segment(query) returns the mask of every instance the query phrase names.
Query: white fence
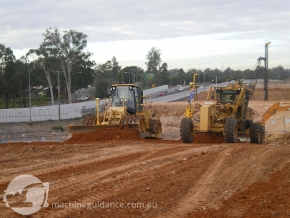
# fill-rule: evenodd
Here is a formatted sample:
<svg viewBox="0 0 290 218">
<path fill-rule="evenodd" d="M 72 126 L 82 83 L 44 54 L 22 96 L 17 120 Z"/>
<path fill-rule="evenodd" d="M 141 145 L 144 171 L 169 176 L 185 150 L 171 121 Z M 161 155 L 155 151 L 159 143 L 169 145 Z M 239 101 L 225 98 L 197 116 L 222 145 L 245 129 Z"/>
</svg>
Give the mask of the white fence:
<svg viewBox="0 0 290 218">
<path fill-rule="evenodd" d="M 1 123 L 12 122 L 29 122 L 31 118 L 32 123 L 34 121 L 54 120 L 58 120 L 59 116 L 59 110 L 58 105 L 52 105 L 54 106 L 36 107 L 28 108 L 6 109 L 0 109 L 0 121 Z M 82 106 L 90 107 L 91 108 L 96 108 L 96 104 L 94 100 L 89 102 L 85 102 L 70 104 L 66 104 L 60 105 L 60 115 L 61 119 L 67 119 L 78 118 L 82 117 Z M 30 113 L 31 110 L 31 115 Z"/>
</svg>

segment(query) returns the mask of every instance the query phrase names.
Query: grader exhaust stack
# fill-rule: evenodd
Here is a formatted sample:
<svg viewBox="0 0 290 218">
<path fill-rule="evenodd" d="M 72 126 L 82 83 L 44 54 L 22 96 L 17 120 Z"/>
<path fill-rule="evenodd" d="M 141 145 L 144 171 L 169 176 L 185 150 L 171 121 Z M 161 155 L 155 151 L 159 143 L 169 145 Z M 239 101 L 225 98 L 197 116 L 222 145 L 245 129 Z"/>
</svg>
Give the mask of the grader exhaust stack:
<svg viewBox="0 0 290 218">
<path fill-rule="evenodd" d="M 68 125 L 68 128 L 70 136 L 75 132 L 87 132 L 96 130 L 100 128 L 113 128 L 117 127 L 128 126 L 139 131 L 140 136 L 144 138 L 163 139 L 162 128 L 161 123 L 159 118 L 151 111 L 151 105 L 143 103 L 143 92 L 139 86 L 134 84 L 112 84 L 111 90 L 112 98 L 110 102 L 106 102 L 106 104 L 111 104 L 111 106 L 107 108 L 106 106 L 102 105 L 102 110 L 100 113 L 100 100 L 98 97 L 96 100 L 96 116 L 86 117 L 85 118 L 82 125 Z"/>
</svg>

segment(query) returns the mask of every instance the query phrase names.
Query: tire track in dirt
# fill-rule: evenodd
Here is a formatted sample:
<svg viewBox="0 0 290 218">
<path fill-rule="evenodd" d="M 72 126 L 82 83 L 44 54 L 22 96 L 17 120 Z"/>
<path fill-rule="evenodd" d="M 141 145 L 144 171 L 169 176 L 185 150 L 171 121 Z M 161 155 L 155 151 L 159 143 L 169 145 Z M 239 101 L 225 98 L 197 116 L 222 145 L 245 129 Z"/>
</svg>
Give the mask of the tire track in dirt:
<svg viewBox="0 0 290 218">
<path fill-rule="evenodd" d="M 234 147 L 230 147 L 223 150 L 217 154 L 217 156 L 213 162 L 207 167 L 207 169 L 195 183 L 193 187 L 189 190 L 188 194 L 180 201 L 179 200 L 178 204 L 164 214 L 162 214 L 158 217 L 172 217 L 183 216 L 194 208 L 200 205 L 200 203 L 207 199 L 209 192 L 208 186 L 211 184 L 214 179 L 215 174 L 216 174 L 223 162 L 225 158 L 227 153 L 234 149 L 232 148 Z"/>
<path fill-rule="evenodd" d="M 277 170 L 282 167 L 289 162 L 289 152 L 283 151 L 288 149 L 282 148 L 278 148 L 267 146 L 262 147 L 258 145 L 245 145 L 237 149 L 239 149 L 251 155 L 247 158 L 241 158 L 236 154 L 240 152 L 235 150 L 227 159 L 224 163 L 223 171 L 219 172 L 215 181 L 218 185 L 223 181 L 224 185 L 221 187 L 211 187 L 212 193 L 218 193 L 218 195 L 212 196 L 212 201 L 221 202 L 221 199 L 225 199 L 231 196 L 238 190 L 239 191 L 243 190 L 254 182 L 261 180 L 266 179 L 270 173 Z M 277 161 L 279 156 L 286 157 L 281 160 Z M 222 205 L 216 203 L 215 208 L 217 208 Z M 225 182 L 225 177 L 227 179 Z"/>
<path fill-rule="evenodd" d="M 237 145 L 227 144 L 214 145 L 202 144 L 163 144 L 151 145 L 143 142 L 137 145 L 129 145 L 122 147 L 112 147 L 99 149 L 93 147 L 82 154 L 74 155 L 69 159 L 66 153 L 59 156 L 55 159 L 43 164 L 43 168 L 30 171 L 43 182 L 50 181 L 49 203 L 74 201 L 81 202 L 99 202 L 103 200 L 107 202 L 158 202 L 158 208 L 148 210 L 144 209 L 101 209 L 90 211 L 83 209 L 66 208 L 62 209 L 42 208 L 40 213 L 30 217 L 96 217 L 100 216 L 107 217 L 139 217 L 143 216 L 150 217 L 170 217 L 183 216 L 201 207 L 209 207 L 218 208 L 221 204 L 222 200 L 231 196 L 231 194 L 254 181 L 267 178 L 268 174 L 285 165 L 290 159 L 290 153 L 287 147 L 275 147 L 242 143 Z M 22 161 L 13 160 L 16 164 L 10 164 L 13 170 L 22 169 L 21 163 L 25 164 L 26 160 L 33 164 L 33 159 L 23 158 Z M 10 209 L 0 205 L 1 212 L 4 216 L 15 217 L 15 213 L 11 215 Z M 0 192 L 7 188 L 7 184 L 1 183 Z M 51 165 L 54 160 L 56 167 L 49 169 L 44 168 Z M 40 159 L 42 155 L 35 154 L 32 158 Z M 96 158 L 91 155 L 97 151 Z"/>
<path fill-rule="evenodd" d="M 251 153 L 254 157 L 251 162 L 246 158 L 239 161 L 238 162 L 234 154 L 238 152 L 237 150 L 241 150 L 245 151 L 244 146 L 236 146 L 232 153 L 229 152 L 220 169 L 220 172 L 217 172 L 210 188 L 210 192 L 208 197 L 209 200 L 201 202 L 203 208 L 219 208 L 221 205 L 221 200 L 229 197 L 239 189 L 239 190 L 243 189 L 254 181 L 260 176 L 258 172 L 253 173 L 257 165 L 251 163 L 255 161 L 259 158 L 262 159 L 266 158 L 268 153 L 272 152 L 272 147 L 267 150 L 256 150 L 249 148 L 247 152 Z M 215 186 L 215 184 L 220 184 L 223 183 L 223 186 Z"/>
<path fill-rule="evenodd" d="M 75 198 L 76 195 L 79 201 L 84 202 L 93 202 L 108 198 L 135 186 L 137 184 L 141 183 L 145 180 L 152 175 L 157 173 L 160 174 L 167 171 L 170 164 L 180 156 L 185 155 L 185 154 L 190 155 L 197 152 L 194 150 L 190 151 L 176 152 L 175 149 L 165 149 L 167 150 L 171 150 L 171 152 L 167 151 L 165 155 L 157 157 L 152 159 L 150 157 L 142 161 L 147 161 L 147 164 L 142 164 L 145 162 L 137 162 L 134 164 L 124 165 L 117 167 L 113 168 L 113 172 L 111 169 L 95 172 L 90 172 L 91 175 L 87 176 L 82 176 L 81 180 L 75 177 L 75 181 L 81 181 L 73 185 L 73 189 L 74 194 L 67 196 L 66 199 L 60 199 L 63 201 L 68 201 Z M 86 195 L 83 200 L 81 197 L 88 187 L 93 190 L 94 186 L 90 184 L 98 184 L 102 190 L 101 195 L 98 191 L 98 196 L 89 198 Z M 67 182 L 61 185 L 57 184 L 54 188 L 57 192 L 58 190 L 62 190 L 62 192 L 68 193 L 73 190 L 71 190 L 64 188 L 72 186 L 71 182 Z M 62 211 L 55 211 L 55 215 L 62 217 L 68 214 L 70 210 L 64 212 Z M 116 187 L 116 176 L 118 179 L 118 184 Z M 127 181 L 129 174 L 129 178 L 135 178 Z M 208 150 L 212 150 L 214 148 L 209 147 Z M 181 149 L 177 147 L 177 151 Z M 151 167 L 147 168 L 149 164 Z M 193 149 L 189 147 L 188 149 Z"/>
<path fill-rule="evenodd" d="M 71 168 L 76 166 L 76 162 L 79 165 L 84 165 L 112 158 L 116 158 L 136 153 L 138 151 L 145 151 L 150 149 L 143 147 L 135 147 L 132 152 L 128 153 L 128 151 L 133 147 L 127 146 L 119 147 L 113 149 L 109 148 L 100 148 L 102 149 L 94 148 L 95 152 L 88 152 L 84 154 L 71 154 L 68 157 L 60 158 L 56 155 L 52 155 L 50 159 L 47 160 L 39 157 L 43 157 L 41 152 L 25 154 L 30 157 L 25 162 L 25 164 L 21 163 L 21 159 L 14 159 L 14 162 L 19 162 L 18 166 L 13 165 L 13 168 L 6 166 L 2 164 L 5 168 L 1 170 L 1 175 L 4 179 L 0 179 L 0 184 L 9 182 L 17 175 L 26 173 L 31 174 L 37 175 L 44 174 L 51 171 L 59 171 Z M 61 148 L 57 147 L 55 152 L 58 153 Z M 1 164 L 3 161 L 1 159 Z M 17 146 L 20 144 L 16 144 Z"/>
<path fill-rule="evenodd" d="M 134 180 L 133 179 L 132 184 L 128 183 L 126 185 L 126 189 L 121 190 L 121 193 L 117 193 L 117 197 L 114 196 L 106 200 L 110 200 L 116 201 L 118 198 L 124 201 L 124 198 L 128 200 L 134 200 L 129 198 L 128 198 L 127 194 L 134 190 L 138 190 L 139 194 L 136 195 L 141 197 L 142 198 L 143 193 L 150 193 L 150 187 L 147 191 L 148 188 L 146 184 L 150 184 L 151 187 L 155 187 L 156 181 L 163 180 L 162 177 L 166 177 L 171 176 L 171 175 L 180 177 L 179 175 L 185 171 L 186 167 L 187 166 L 183 166 L 182 168 L 179 167 L 188 161 L 186 160 L 181 160 L 180 157 L 191 157 L 190 163 L 187 164 L 199 164 L 200 160 L 196 160 L 192 157 L 197 155 L 201 156 L 204 154 L 198 154 L 195 150 L 190 152 L 188 150 L 187 152 L 188 156 L 184 156 L 186 153 L 182 156 L 178 154 L 179 158 L 165 164 L 153 167 L 152 169 L 144 169 L 150 172 L 146 173 L 147 175 L 143 178 L 139 178 L 141 177 L 136 178 L 136 174 L 132 176 Z M 163 183 L 165 184 L 162 183 L 163 187 L 158 187 L 161 189 L 168 190 L 165 186 L 167 182 Z M 206 155 L 204 155 L 201 162 L 204 162 L 204 159 L 207 159 Z M 159 197 L 163 200 L 164 200 L 161 194 L 154 197 Z M 175 190 L 180 188 L 176 186 Z M 154 165 L 156 165 L 155 162 Z"/>
<path fill-rule="evenodd" d="M 160 152 L 158 149 L 148 153 L 144 152 L 136 159 L 132 158 L 131 153 L 124 156 L 120 155 L 109 155 L 98 161 L 86 163 L 72 163 L 68 166 L 65 165 L 43 171 L 34 171 L 33 174 L 40 178 L 44 182 L 46 177 L 52 179 L 51 185 L 50 196 L 56 195 L 60 192 L 65 193 L 73 193 L 66 196 L 68 200 L 74 199 L 76 195 L 80 198 L 82 192 L 86 191 L 87 187 L 95 183 L 100 184 L 110 191 L 102 191 L 98 199 L 107 198 L 114 194 L 122 192 L 140 182 L 142 183 L 152 177 L 152 175 L 159 174 L 167 174 L 168 169 L 172 168 L 171 163 L 183 157 L 195 155 L 199 155 L 203 152 L 214 151 L 222 148 L 222 146 L 210 146 L 202 147 L 186 146 L 186 148 L 178 146 L 165 149 L 162 147 Z M 123 179 L 123 182 L 119 182 L 118 187 L 114 187 L 114 181 L 116 177 L 120 178 L 118 181 Z M 70 178 L 70 171 L 82 172 L 81 173 Z M 122 161 L 122 165 L 119 168 L 115 166 L 119 163 L 118 158 Z M 126 175 L 128 180 L 128 174 L 132 179 L 134 176 L 134 180 L 126 182 Z M 61 214 L 56 210 L 56 215 L 61 217 L 67 213 Z M 124 161 L 125 158 L 130 160 L 130 164 L 126 166 L 127 161 Z M 86 196 L 84 200 L 88 201 L 89 200 Z M 70 162 L 76 162 L 73 158 Z M 105 167 L 103 165 L 107 163 L 109 165 Z M 57 198 L 55 199 L 50 197 L 51 200 L 57 200 Z M 66 178 L 62 180 L 57 177 Z M 89 171 L 86 169 L 94 169 Z M 147 163 L 144 165 L 144 160 Z M 113 193 L 112 190 L 116 190 Z"/>
<path fill-rule="evenodd" d="M 158 217 L 171 217 L 184 216 L 189 213 L 198 209 L 215 208 L 220 208 L 222 200 L 226 199 L 238 190 L 245 190 L 254 181 L 261 179 L 265 179 L 269 174 L 269 173 L 277 170 L 286 165 L 289 161 L 290 152 L 283 152 L 287 148 L 279 148 L 284 155 L 283 161 L 277 163 L 278 156 L 283 156 L 275 147 L 258 147 L 253 149 L 249 146 L 258 146 L 256 145 L 249 145 L 244 149 L 245 145 L 239 145 L 222 150 L 217 156 L 217 158 L 212 162 L 194 185 L 184 197 L 184 198 L 179 201 L 176 206 L 162 214 Z M 236 157 L 232 155 L 238 151 L 236 150 L 242 150 L 243 153 L 251 154 L 251 161 L 244 157 L 241 161 L 237 161 Z M 234 160 L 235 162 L 231 164 L 229 162 Z M 279 168 L 274 167 L 278 164 Z M 233 159 L 229 161 L 229 157 Z M 259 169 L 256 165 L 260 165 Z"/>
<path fill-rule="evenodd" d="M 139 156 L 146 152 L 131 153 L 127 153 L 123 152 L 122 154 L 118 155 L 110 155 L 103 157 L 97 157 L 100 159 L 96 160 L 96 157 L 82 162 L 81 163 L 77 163 L 78 158 L 76 159 L 71 158 L 68 165 L 68 163 L 61 161 L 60 160 L 61 163 L 56 166 L 51 166 L 49 165 L 45 167 L 47 169 L 37 169 L 33 171 L 28 171 L 22 172 L 22 174 L 26 173 L 27 174 L 31 174 L 39 177 L 43 177 L 52 179 L 56 179 L 55 175 L 60 174 L 63 176 L 69 176 L 69 169 L 73 169 L 73 171 L 78 171 L 83 172 L 79 170 L 81 169 L 94 167 L 94 165 L 99 164 L 104 164 L 108 162 L 110 163 L 110 167 L 114 167 L 118 165 L 119 164 L 119 160 L 123 160 L 124 162 L 124 158 L 128 158 L 126 162 L 131 161 L 135 159 L 135 158 L 139 158 Z M 14 178 L 12 177 L 13 178 L 4 179 L 0 180 L 0 187 L 4 185 L 4 186 L 9 184 L 8 183 Z M 19 171 L 18 168 L 17 171 Z M 47 164 L 46 162 L 45 165 Z"/>
</svg>

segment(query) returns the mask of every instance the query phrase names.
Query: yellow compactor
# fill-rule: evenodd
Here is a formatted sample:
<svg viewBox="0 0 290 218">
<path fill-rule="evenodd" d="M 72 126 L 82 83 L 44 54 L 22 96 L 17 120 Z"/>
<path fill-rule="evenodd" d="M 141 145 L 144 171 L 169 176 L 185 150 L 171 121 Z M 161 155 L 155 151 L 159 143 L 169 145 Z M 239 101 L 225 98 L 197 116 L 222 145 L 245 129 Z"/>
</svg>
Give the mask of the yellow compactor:
<svg viewBox="0 0 290 218">
<path fill-rule="evenodd" d="M 72 124 L 68 125 L 68 130 L 71 137 L 73 132 L 87 132 L 96 130 L 100 128 L 108 128 L 121 127 L 126 125 L 139 131 L 140 137 L 144 138 L 161 139 L 163 138 L 162 129 L 161 123 L 159 118 L 153 113 L 151 108 L 152 104 L 147 104 L 143 103 L 144 98 L 142 89 L 138 85 L 134 84 L 113 84 L 111 87 L 111 97 L 109 102 L 100 102 L 100 99 L 96 98 L 96 116 L 85 117 L 83 121 L 82 125 L 74 125 Z M 107 107 L 105 107 L 104 104 L 111 104 Z"/>
</svg>

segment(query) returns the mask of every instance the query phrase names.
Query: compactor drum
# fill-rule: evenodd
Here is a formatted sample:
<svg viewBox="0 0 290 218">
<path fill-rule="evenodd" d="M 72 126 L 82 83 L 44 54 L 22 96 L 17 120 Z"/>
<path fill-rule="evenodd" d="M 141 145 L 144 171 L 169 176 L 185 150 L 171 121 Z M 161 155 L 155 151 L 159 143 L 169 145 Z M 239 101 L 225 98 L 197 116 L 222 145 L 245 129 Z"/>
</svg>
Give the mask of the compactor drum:
<svg viewBox="0 0 290 218">
<path fill-rule="evenodd" d="M 143 138 L 150 138 L 161 139 L 163 138 L 162 129 L 161 123 L 159 118 L 155 116 L 152 112 L 151 104 L 144 104 L 142 100 L 146 97 L 143 96 L 143 92 L 139 86 L 134 84 L 114 84 L 111 88 L 112 97 L 110 102 L 105 102 L 111 105 L 108 107 L 103 106 L 100 112 L 100 101 L 97 97 L 96 102 L 96 116 L 88 117 L 85 118 L 82 125 L 75 125 L 71 124 L 67 127 L 70 133 L 70 137 L 73 132 L 86 132 L 96 130 L 100 128 L 106 128 L 121 127 L 126 125 L 139 131 L 140 136 Z"/>
</svg>

